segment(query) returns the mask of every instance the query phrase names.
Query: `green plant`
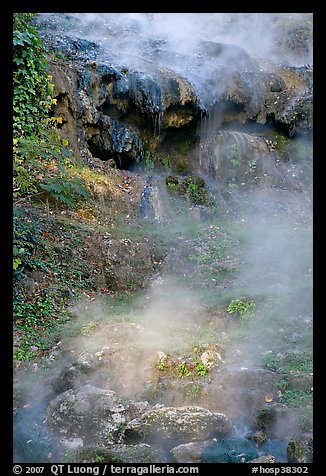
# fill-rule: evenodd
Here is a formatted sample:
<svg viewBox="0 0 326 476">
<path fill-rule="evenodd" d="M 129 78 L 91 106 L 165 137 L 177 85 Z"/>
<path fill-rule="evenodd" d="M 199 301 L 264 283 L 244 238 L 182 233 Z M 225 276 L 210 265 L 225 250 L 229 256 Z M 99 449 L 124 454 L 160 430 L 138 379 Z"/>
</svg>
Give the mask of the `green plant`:
<svg viewBox="0 0 326 476">
<path fill-rule="evenodd" d="M 243 319 L 248 319 L 252 316 L 254 311 L 256 307 L 256 304 L 254 300 L 250 300 L 243 298 L 241 299 L 233 299 L 229 304 L 227 308 L 227 312 L 230 314 L 235 314 L 239 316 Z"/>
<path fill-rule="evenodd" d="M 233 143 L 234 144 L 230 144 L 227 149 L 227 158 L 231 161 L 238 161 L 240 166 L 240 162 L 238 160 L 238 151 L 237 144 Z"/>
<path fill-rule="evenodd" d="M 248 160 L 248 165 L 249 167 L 253 172 L 256 168 L 257 164 L 257 160 L 255 159 L 250 159 L 252 160 Z"/>
<path fill-rule="evenodd" d="M 46 57 L 47 51 L 44 45 L 40 39 L 37 31 L 30 23 L 34 14 L 28 13 L 16 13 L 13 18 L 13 81 L 14 85 L 13 96 L 13 125 L 14 137 L 20 137 L 38 134 L 40 127 L 48 121 L 48 112 L 51 108 L 52 101 L 51 94 L 53 87 L 50 82 L 51 78 L 48 74 L 46 68 Z"/>
<path fill-rule="evenodd" d="M 14 301 L 13 306 L 14 320 L 16 325 L 18 325 L 23 328 L 35 327 L 39 326 L 43 326 L 45 319 L 53 317 L 54 306 L 53 301 L 50 297 L 46 297 L 38 296 L 37 299 L 30 299 L 29 301 L 17 300 Z"/>
<path fill-rule="evenodd" d="M 182 363 L 179 363 L 177 368 L 178 370 L 178 375 L 181 379 L 184 376 L 189 376 L 190 374 L 190 373 L 186 366 L 185 362 L 180 362 Z"/>
<path fill-rule="evenodd" d="M 206 375 L 208 371 L 203 362 L 199 361 L 196 365 L 197 374 L 201 376 L 205 376 Z"/>
<path fill-rule="evenodd" d="M 169 156 L 165 156 L 167 157 L 163 158 L 162 162 L 164 169 L 168 172 L 170 172 L 171 171 L 170 158 Z"/>
<path fill-rule="evenodd" d="M 14 258 L 13 261 L 13 270 L 15 271 L 22 262 L 20 258 L 18 257 L 16 258 Z"/>
<path fill-rule="evenodd" d="M 165 366 L 163 362 L 159 359 L 156 365 L 156 367 L 157 369 L 162 371 L 165 370 Z"/>
<path fill-rule="evenodd" d="M 278 355 L 272 354 L 266 358 L 265 365 L 269 368 L 284 374 L 299 372 L 305 372 L 309 373 L 313 371 L 313 366 L 312 351 L 307 349 L 300 352 L 288 352 L 285 354 Z"/>
<path fill-rule="evenodd" d="M 35 357 L 35 353 L 30 351 L 25 351 L 21 349 L 17 349 L 19 350 L 14 351 L 13 356 L 13 361 L 15 365 L 18 362 L 25 362 L 30 360 L 34 358 Z"/>
<path fill-rule="evenodd" d="M 14 279 L 18 279 L 21 277 L 25 267 L 32 267 L 33 259 L 33 255 L 35 250 L 35 246 L 39 243 L 40 232 L 41 232 L 39 224 L 33 215 L 25 215 L 22 210 L 17 207 L 14 207 L 13 224 L 13 254 L 14 258 L 13 262 L 14 272 Z"/>
<path fill-rule="evenodd" d="M 191 382 L 185 386 L 184 391 L 185 397 L 190 398 L 188 399 L 196 400 L 199 396 L 202 390 L 202 385 L 200 382 L 196 381 L 197 382 Z"/>
<path fill-rule="evenodd" d="M 227 182 L 229 188 L 234 189 L 238 187 L 237 180 L 235 177 L 231 177 L 233 178 L 230 178 Z"/>
<path fill-rule="evenodd" d="M 176 190 L 179 184 L 179 182 L 177 178 L 171 175 L 168 175 L 165 180 L 166 185 L 170 191 L 175 190 Z"/>
<path fill-rule="evenodd" d="M 66 161 L 72 153 L 65 148 L 68 144 L 66 140 L 61 140 L 55 130 L 55 126 L 63 122 L 61 117 L 50 117 L 49 112 L 57 100 L 52 98 L 54 84 L 50 82 L 52 78 L 47 71 L 47 50 L 40 39 L 37 30 L 30 24 L 34 14 L 28 13 L 16 13 L 13 18 L 14 27 L 13 38 L 13 93 L 13 130 L 14 134 L 13 149 L 13 166 L 14 198 L 27 195 L 40 200 L 45 196 L 46 207 L 49 211 L 48 196 L 73 208 L 77 199 L 89 197 L 85 184 L 81 178 L 68 173 L 68 168 L 72 165 Z"/>
<path fill-rule="evenodd" d="M 146 167 L 148 170 L 152 170 L 154 167 L 154 162 L 151 158 L 151 155 L 149 150 L 148 149 L 145 153 L 145 161 Z"/>
<path fill-rule="evenodd" d="M 70 177 L 64 172 L 63 172 L 57 176 L 53 178 L 46 178 L 43 183 L 39 184 L 40 188 L 48 194 L 55 200 L 63 203 L 70 208 L 74 208 L 76 206 L 76 202 L 82 198 L 86 199 L 90 196 L 85 184 L 84 180 L 80 177 Z"/>
<path fill-rule="evenodd" d="M 302 431 L 309 432 L 307 431 L 312 431 L 313 425 L 313 419 L 312 406 L 311 404 L 311 408 L 302 409 L 301 412 L 299 419 L 299 427 Z"/>
<path fill-rule="evenodd" d="M 21 195 L 28 195 L 42 201 L 41 197 L 45 196 L 47 208 L 49 207 L 48 201 L 48 197 L 65 204 L 70 208 L 75 208 L 75 202 L 83 198 L 89 198 L 89 194 L 84 179 L 76 175 L 72 170 L 70 159 L 71 153 L 62 143 L 57 134 L 53 132 L 41 132 L 40 138 L 20 139 L 16 148 L 18 155 L 14 157 L 14 180 L 15 192 Z"/>
<path fill-rule="evenodd" d="M 310 391 L 294 390 L 285 390 L 278 398 L 279 403 L 283 403 L 293 407 L 305 407 L 310 404 L 312 405 L 312 392 Z"/>
<path fill-rule="evenodd" d="M 232 165 L 237 166 L 235 167 L 239 167 L 241 164 L 241 163 L 239 159 L 231 159 L 230 161 Z"/>
</svg>

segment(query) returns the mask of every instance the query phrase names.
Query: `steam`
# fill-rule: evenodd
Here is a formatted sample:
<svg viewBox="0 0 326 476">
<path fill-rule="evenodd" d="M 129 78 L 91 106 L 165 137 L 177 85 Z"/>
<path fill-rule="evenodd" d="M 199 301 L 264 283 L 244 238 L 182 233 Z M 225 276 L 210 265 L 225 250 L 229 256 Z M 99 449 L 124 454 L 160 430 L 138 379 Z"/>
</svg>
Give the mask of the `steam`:
<svg viewBox="0 0 326 476">
<path fill-rule="evenodd" d="M 82 360 L 91 361 L 93 368 L 91 379 L 94 384 L 112 389 L 122 396 L 134 399 L 140 398 L 147 384 L 152 382 L 157 371 L 156 366 L 161 352 L 167 355 L 181 355 L 189 350 L 189 346 L 201 325 L 200 312 L 202 308 L 198 298 L 192 294 L 183 286 L 177 283 L 175 277 L 166 277 L 155 280 L 142 299 L 140 305 L 119 316 L 98 298 L 84 311 L 81 305 L 78 314 L 78 320 L 82 319 L 86 324 L 90 322 L 99 322 L 98 327 L 86 336 L 78 335 L 66 346 L 74 353 L 68 357 L 71 363 L 83 353 Z"/>
<path fill-rule="evenodd" d="M 302 45 L 306 50 L 306 61 L 311 61 L 312 53 L 309 35 L 312 33 L 312 13 L 79 13 L 59 14 L 43 13 L 39 18 L 63 23 L 67 34 L 67 21 L 70 33 L 98 42 L 108 51 L 112 54 L 116 52 L 119 57 L 126 55 L 129 59 L 133 57 L 147 57 L 146 45 L 153 48 L 153 53 L 149 59 L 153 60 L 155 47 L 157 52 L 161 49 L 171 53 L 188 55 L 199 53 L 201 41 L 223 42 L 237 45 L 254 54 L 277 61 L 296 61 L 295 54 L 284 56 L 284 51 L 280 51 L 280 46 L 285 48 L 288 34 L 296 28 L 306 29 L 308 38 L 307 45 Z M 64 23 L 62 16 L 66 19 Z"/>
<path fill-rule="evenodd" d="M 50 25 L 54 24 L 56 29 L 63 34 L 84 38 L 93 41 L 101 46 L 100 58 L 128 68 L 142 69 L 171 68 L 193 79 L 217 66 L 213 50 L 208 57 L 204 53 L 203 42 L 207 42 L 228 43 L 242 48 L 252 55 L 279 63 L 290 65 L 300 65 L 312 63 L 312 13 L 76 13 L 60 14 L 44 13 L 39 15 L 38 21 Z M 306 40 L 300 43 L 300 47 L 294 51 L 290 36 L 296 30 L 305 33 Z M 218 63 L 227 63 L 232 66 L 227 55 L 224 59 L 219 56 Z"/>
</svg>

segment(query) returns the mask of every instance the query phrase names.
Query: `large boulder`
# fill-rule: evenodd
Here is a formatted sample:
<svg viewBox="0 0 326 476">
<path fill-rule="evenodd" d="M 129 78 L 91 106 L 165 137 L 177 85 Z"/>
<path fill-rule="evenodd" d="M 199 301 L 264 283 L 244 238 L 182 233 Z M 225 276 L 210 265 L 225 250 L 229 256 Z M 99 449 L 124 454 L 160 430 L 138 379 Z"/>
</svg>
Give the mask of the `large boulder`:
<svg viewBox="0 0 326 476">
<path fill-rule="evenodd" d="M 303 437 L 295 437 L 290 440 L 288 444 L 287 449 L 288 461 L 291 463 L 313 463 L 313 440 L 312 436 L 306 435 L 301 436 Z"/>
<path fill-rule="evenodd" d="M 201 463 L 202 454 L 204 450 L 215 442 L 212 440 L 207 440 L 209 441 L 192 442 L 178 445 L 170 450 L 172 454 L 177 463 Z"/>
<path fill-rule="evenodd" d="M 186 406 L 182 407 L 163 407 L 150 410 L 127 424 L 124 434 L 125 440 L 129 442 L 138 441 L 151 441 L 153 438 L 158 437 L 163 440 L 175 440 L 187 442 L 206 439 L 213 436 L 226 436 L 230 434 L 233 427 L 231 422 L 224 414 L 211 412 L 207 409 L 195 406 Z"/>
<path fill-rule="evenodd" d="M 99 388 L 87 384 L 77 389 L 70 389 L 59 395 L 51 401 L 47 409 L 48 420 L 48 424 L 51 430 L 58 436 L 60 436 L 61 444 L 69 448 L 77 446 L 82 446 L 98 444 L 105 444 L 119 440 L 120 436 L 129 420 L 138 416 L 150 406 L 147 402 L 122 402 L 114 392 Z"/>
<path fill-rule="evenodd" d="M 107 288 L 116 291 L 134 290 L 143 286 L 147 275 L 154 273 L 155 269 L 148 243 L 144 242 L 133 241 L 129 239 L 125 239 L 117 240 L 113 238 L 109 240 L 104 239 L 101 244 L 103 256 L 103 271 Z"/>
</svg>

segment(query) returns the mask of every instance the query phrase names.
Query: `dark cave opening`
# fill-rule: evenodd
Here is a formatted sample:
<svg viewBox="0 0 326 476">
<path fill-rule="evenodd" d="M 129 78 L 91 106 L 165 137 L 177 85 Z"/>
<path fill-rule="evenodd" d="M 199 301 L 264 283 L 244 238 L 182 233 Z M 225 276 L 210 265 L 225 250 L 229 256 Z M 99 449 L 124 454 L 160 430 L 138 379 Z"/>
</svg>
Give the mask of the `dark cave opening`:
<svg viewBox="0 0 326 476">
<path fill-rule="evenodd" d="M 93 157 L 95 157 L 105 162 L 111 161 L 113 160 L 115 164 L 118 169 L 127 170 L 132 170 L 135 166 L 135 161 L 134 157 L 132 157 L 127 153 L 121 153 L 113 152 L 100 146 L 97 141 L 92 139 L 88 140 L 88 146 L 89 150 Z"/>
</svg>

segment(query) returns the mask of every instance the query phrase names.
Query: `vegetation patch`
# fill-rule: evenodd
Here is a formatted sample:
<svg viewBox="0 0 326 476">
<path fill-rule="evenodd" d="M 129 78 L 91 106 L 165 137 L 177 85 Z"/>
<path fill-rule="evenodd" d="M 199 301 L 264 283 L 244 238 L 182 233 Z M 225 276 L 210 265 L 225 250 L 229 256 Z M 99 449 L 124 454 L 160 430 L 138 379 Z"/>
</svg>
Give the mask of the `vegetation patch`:
<svg viewBox="0 0 326 476">
<path fill-rule="evenodd" d="M 170 193 L 176 194 L 189 201 L 191 204 L 198 205 L 210 206 L 211 207 L 215 205 L 215 201 L 213 197 L 205 187 L 205 180 L 198 176 L 188 176 L 181 181 L 176 177 L 170 175 L 166 177 L 166 182 L 167 188 Z"/>
<path fill-rule="evenodd" d="M 250 319 L 253 315 L 256 305 L 255 301 L 246 298 L 243 298 L 239 299 L 233 299 L 229 304 L 227 308 L 227 312 L 232 315 L 233 314 L 238 317 L 242 319 Z"/>
</svg>

